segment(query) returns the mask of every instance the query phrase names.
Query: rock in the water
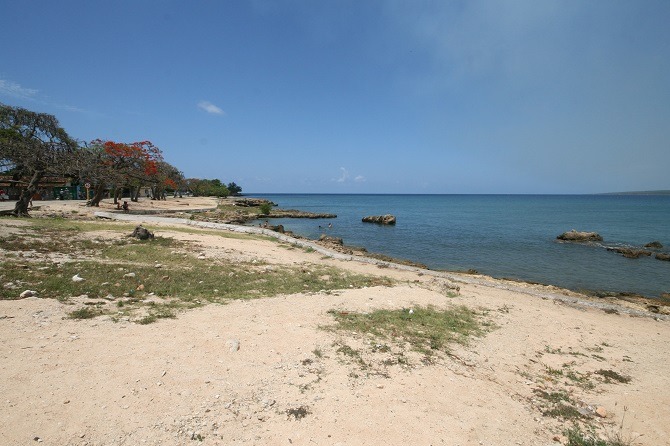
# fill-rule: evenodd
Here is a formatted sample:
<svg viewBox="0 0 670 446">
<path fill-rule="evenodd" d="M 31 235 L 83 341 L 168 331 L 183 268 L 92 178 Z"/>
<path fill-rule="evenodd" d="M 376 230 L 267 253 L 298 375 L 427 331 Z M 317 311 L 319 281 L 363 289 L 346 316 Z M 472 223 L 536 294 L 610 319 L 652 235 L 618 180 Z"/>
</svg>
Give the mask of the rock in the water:
<svg viewBox="0 0 670 446">
<path fill-rule="evenodd" d="M 362 222 L 368 222 L 381 224 L 388 225 L 396 225 L 396 217 L 390 214 L 384 214 L 386 215 L 374 216 L 369 216 L 363 217 Z"/>
<path fill-rule="evenodd" d="M 627 258 L 638 258 L 642 256 L 651 256 L 652 252 L 640 249 L 628 248 L 608 247 L 606 250 L 616 252 L 621 254 Z"/>
<path fill-rule="evenodd" d="M 657 253 L 655 256 L 656 259 L 666 261 L 670 261 L 670 254 L 666 253 Z"/>
<path fill-rule="evenodd" d="M 284 226 L 282 225 L 277 225 L 275 226 L 271 226 L 268 228 L 274 231 L 277 232 L 284 234 L 285 232 Z"/>
<path fill-rule="evenodd" d="M 22 298 L 34 297 L 38 296 L 38 292 L 33 290 L 25 290 L 20 294 L 20 298 L 24 299 Z"/>
<path fill-rule="evenodd" d="M 146 229 L 140 225 L 135 228 L 133 232 L 130 236 L 135 237 L 141 240 L 152 239 L 154 238 L 154 234 Z"/>
<path fill-rule="evenodd" d="M 663 245 L 658 241 L 653 241 L 644 245 L 645 248 L 658 249 L 662 249 L 663 247 Z"/>
<path fill-rule="evenodd" d="M 601 241 L 604 239 L 598 233 L 594 232 L 585 232 L 577 231 L 573 229 L 558 236 L 557 235 L 557 239 L 565 241 L 573 241 L 577 242 L 592 241 Z"/>
</svg>

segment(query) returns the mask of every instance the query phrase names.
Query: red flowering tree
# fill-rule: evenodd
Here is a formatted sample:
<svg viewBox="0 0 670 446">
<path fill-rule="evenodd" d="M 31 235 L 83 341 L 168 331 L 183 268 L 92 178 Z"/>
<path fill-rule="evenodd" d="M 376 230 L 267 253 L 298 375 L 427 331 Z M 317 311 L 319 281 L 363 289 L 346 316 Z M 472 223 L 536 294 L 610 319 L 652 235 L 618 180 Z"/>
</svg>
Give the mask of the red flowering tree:
<svg viewBox="0 0 670 446">
<path fill-rule="evenodd" d="M 93 140 L 87 148 L 85 156 L 81 157 L 80 177 L 91 183 L 94 190 L 94 197 L 89 201 L 89 206 L 98 206 L 107 190 L 112 191 L 115 204 L 124 188 L 130 188 L 132 200 L 137 201 L 140 187 L 152 182 L 154 177 L 158 172 L 158 165 L 163 162 L 162 152 L 149 141 L 145 141 L 130 143 L 120 143 L 112 141 Z"/>
</svg>

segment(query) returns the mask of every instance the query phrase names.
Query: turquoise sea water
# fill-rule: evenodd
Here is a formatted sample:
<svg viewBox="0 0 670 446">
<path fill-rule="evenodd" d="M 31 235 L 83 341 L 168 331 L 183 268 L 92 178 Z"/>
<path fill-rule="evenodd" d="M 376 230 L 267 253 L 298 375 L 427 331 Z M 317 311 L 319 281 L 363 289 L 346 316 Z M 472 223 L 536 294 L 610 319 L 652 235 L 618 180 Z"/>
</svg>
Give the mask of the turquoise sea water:
<svg viewBox="0 0 670 446">
<path fill-rule="evenodd" d="M 629 291 L 652 297 L 670 291 L 670 263 L 650 257 L 630 259 L 606 250 L 605 246 L 632 246 L 639 247 L 651 241 L 660 241 L 664 246 L 663 252 L 670 252 L 670 196 L 586 195 L 343 195 L 318 194 L 253 194 L 271 200 L 283 208 L 338 214 L 338 218 L 326 220 L 272 219 L 271 224 L 283 224 L 285 228 L 305 237 L 316 239 L 323 233 L 342 238 L 347 245 L 366 247 L 370 251 L 424 263 L 432 269 L 455 270 L 473 269 L 488 275 L 551 284 L 576 290 Z M 556 236 L 571 229 L 599 232 L 604 238 L 603 243 L 587 245 L 556 242 Z M 396 226 L 383 226 L 360 222 L 364 215 L 394 214 L 397 218 Z"/>
</svg>

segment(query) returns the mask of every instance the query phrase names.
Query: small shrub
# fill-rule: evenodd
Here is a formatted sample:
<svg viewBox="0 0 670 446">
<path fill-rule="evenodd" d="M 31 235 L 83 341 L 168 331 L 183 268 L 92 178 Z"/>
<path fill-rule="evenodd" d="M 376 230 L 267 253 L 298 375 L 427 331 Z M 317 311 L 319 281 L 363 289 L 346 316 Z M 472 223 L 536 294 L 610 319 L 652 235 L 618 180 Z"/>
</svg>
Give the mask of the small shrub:
<svg viewBox="0 0 670 446">
<path fill-rule="evenodd" d="M 264 215 L 269 215 L 272 209 L 272 204 L 265 202 L 266 203 L 262 203 L 259 207 L 260 213 Z"/>
<path fill-rule="evenodd" d="M 631 381 L 631 377 L 622 375 L 612 370 L 599 369 L 594 373 L 604 377 L 607 384 L 612 381 L 616 381 L 620 383 L 628 383 Z"/>
<path fill-rule="evenodd" d="M 68 313 L 68 317 L 71 319 L 89 319 L 93 318 L 97 316 L 97 312 L 89 307 L 83 307 L 79 309 L 72 312 Z"/>
</svg>

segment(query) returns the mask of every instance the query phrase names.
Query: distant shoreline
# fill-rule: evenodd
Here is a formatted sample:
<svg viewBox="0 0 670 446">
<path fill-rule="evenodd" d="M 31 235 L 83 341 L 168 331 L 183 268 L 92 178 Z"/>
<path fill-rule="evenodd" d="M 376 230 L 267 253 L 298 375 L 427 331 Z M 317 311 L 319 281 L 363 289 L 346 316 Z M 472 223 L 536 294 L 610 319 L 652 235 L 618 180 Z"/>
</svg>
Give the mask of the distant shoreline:
<svg viewBox="0 0 670 446">
<path fill-rule="evenodd" d="M 641 191 L 619 192 L 613 192 L 598 194 L 596 195 L 647 195 L 645 196 L 654 195 L 670 195 L 670 190 L 657 190 L 655 191 Z"/>
</svg>

